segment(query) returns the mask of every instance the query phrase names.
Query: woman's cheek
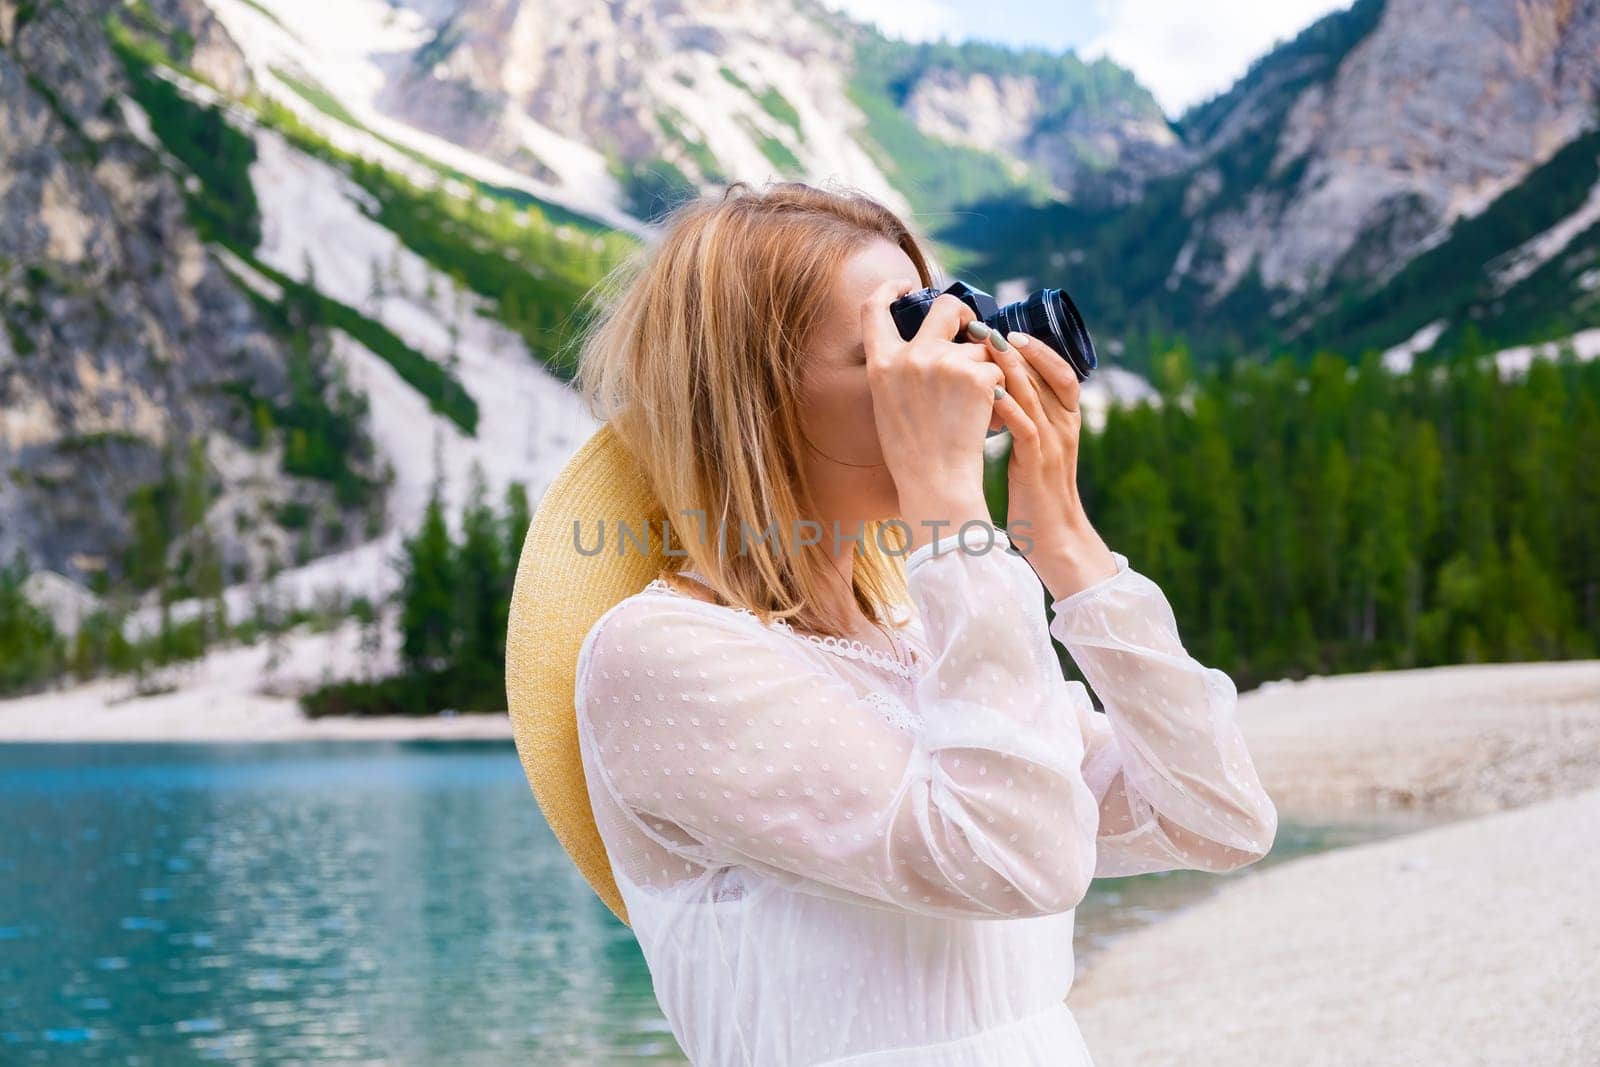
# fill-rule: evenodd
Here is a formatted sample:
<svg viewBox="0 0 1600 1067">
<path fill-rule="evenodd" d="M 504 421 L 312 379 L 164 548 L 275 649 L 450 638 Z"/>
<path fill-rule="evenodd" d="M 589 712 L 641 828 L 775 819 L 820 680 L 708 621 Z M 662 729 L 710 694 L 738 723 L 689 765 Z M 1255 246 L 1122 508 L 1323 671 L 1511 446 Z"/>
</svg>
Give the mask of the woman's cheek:
<svg viewBox="0 0 1600 1067">
<path fill-rule="evenodd" d="M 856 393 L 856 403 L 854 404 L 853 435 L 858 443 L 863 462 L 879 462 L 883 460 L 882 448 L 877 429 L 872 394 L 866 383 L 864 371 L 860 377 L 859 387 Z"/>
</svg>

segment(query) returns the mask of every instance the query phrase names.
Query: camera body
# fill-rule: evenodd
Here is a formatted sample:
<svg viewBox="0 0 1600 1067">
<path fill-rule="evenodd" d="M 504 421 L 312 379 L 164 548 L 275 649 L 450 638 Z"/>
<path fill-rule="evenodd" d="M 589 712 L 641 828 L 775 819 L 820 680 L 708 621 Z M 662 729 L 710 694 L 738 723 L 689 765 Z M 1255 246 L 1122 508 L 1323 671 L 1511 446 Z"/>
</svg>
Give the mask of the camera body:
<svg viewBox="0 0 1600 1067">
<path fill-rule="evenodd" d="M 903 340 L 909 341 L 917 332 L 936 297 L 945 293 L 956 296 L 973 309 L 979 320 L 1004 336 L 1015 330 L 1020 330 L 1046 343 L 1070 364 L 1080 382 L 1085 381 L 1098 363 L 1094 344 L 1078 310 L 1064 290 L 1049 288 L 1038 289 L 1022 300 L 1000 306 L 992 295 L 957 279 L 943 290 L 930 287 L 914 291 L 898 298 L 890 305 L 890 311 Z"/>
</svg>

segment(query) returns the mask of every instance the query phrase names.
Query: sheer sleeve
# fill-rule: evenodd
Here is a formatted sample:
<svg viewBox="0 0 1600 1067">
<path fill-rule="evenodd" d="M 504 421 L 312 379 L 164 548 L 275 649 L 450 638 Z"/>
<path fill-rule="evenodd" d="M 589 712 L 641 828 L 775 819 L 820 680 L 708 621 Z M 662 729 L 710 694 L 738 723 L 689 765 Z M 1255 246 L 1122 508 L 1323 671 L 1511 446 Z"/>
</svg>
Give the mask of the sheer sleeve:
<svg viewBox="0 0 1600 1067">
<path fill-rule="evenodd" d="M 580 736 L 596 755 L 593 777 L 664 844 L 663 819 L 699 844 L 670 850 L 706 864 L 748 864 L 795 888 L 921 913 L 1000 918 L 1063 912 L 1076 907 L 1093 877 L 1098 804 L 1082 774 L 1083 742 L 1050 637 L 1039 579 L 998 528 L 985 527 L 986 537 L 968 536 L 961 550 L 950 536 L 920 548 L 907 559 L 907 584 L 933 657 L 909 694 L 921 726 L 909 732 L 896 727 L 867 695 L 817 661 L 805 639 L 764 626 L 752 616 L 673 594 L 629 598 L 600 618 L 584 643 L 577 671 Z"/>
<path fill-rule="evenodd" d="M 1157 584 L 1129 566 L 1126 555 L 1113 552 L 1118 572 L 1053 604 L 1049 631 L 1066 647 L 1107 710 L 1099 714 L 1082 691 L 1076 707 L 1085 745 L 1085 777 L 1100 803 L 1096 877 L 1120 876 L 1174 869 L 1228 871 L 1262 858 L 1271 848 L 1277 829 L 1277 810 L 1260 782 L 1235 716 L 1237 690 L 1226 672 L 1201 665 L 1184 649 L 1170 604 Z"/>
</svg>

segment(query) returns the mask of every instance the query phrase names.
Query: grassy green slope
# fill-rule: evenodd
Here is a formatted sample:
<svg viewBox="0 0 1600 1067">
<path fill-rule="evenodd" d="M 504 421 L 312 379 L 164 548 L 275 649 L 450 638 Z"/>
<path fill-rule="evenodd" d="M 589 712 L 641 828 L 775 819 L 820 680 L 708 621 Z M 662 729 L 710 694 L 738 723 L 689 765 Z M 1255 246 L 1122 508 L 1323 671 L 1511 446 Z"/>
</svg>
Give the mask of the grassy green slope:
<svg viewBox="0 0 1600 1067">
<path fill-rule="evenodd" d="M 1013 50 L 983 42 L 903 42 L 868 31 L 858 33 L 848 95 L 868 119 L 863 146 L 920 215 L 957 212 L 972 202 L 994 197 L 1040 204 L 1048 199 L 1048 186 L 1040 176 L 1012 177 L 1003 161 L 989 152 L 950 143 L 923 133 L 902 111 L 915 84 L 931 72 L 948 71 L 960 76 L 982 74 L 1036 77 L 1044 95 L 1043 129 L 1059 124 L 1076 111 L 1118 109 L 1160 117 L 1159 107 L 1129 72 L 1105 60 L 1085 64 L 1073 54 L 1053 54 L 1040 49 Z M 1082 161 L 1091 167 L 1100 163 L 1090 145 L 1082 146 Z"/>
</svg>

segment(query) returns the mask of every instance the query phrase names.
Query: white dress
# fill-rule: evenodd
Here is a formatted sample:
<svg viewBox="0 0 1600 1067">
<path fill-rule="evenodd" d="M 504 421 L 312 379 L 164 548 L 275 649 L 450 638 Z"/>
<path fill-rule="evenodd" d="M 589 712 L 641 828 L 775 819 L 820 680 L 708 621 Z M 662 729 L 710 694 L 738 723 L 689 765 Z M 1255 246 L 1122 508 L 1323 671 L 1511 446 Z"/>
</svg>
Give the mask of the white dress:
<svg viewBox="0 0 1600 1067">
<path fill-rule="evenodd" d="M 1236 688 L 1229 677 L 1186 653 L 1163 591 L 1114 552 L 1119 572 L 1052 604 L 1038 576 L 998 528 L 943 537 L 906 557 L 912 665 L 861 642 L 818 637 L 677 592 L 659 579 L 610 608 L 593 626 L 580 651 L 575 695 L 583 760 L 597 822 L 661 1007 L 682 1050 L 697 1067 L 981 1067 L 1090 1067 L 1092 1061 L 1065 1000 L 1073 978 L 1073 915 L 1092 878 L 1184 868 L 1225 872 L 1260 859 L 1272 846 L 1278 822 L 1235 721 Z M 1107 709 L 1097 713 L 1082 682 L 1066 681 L 1049 634 L 1065 645 Z"/>
</svg>

